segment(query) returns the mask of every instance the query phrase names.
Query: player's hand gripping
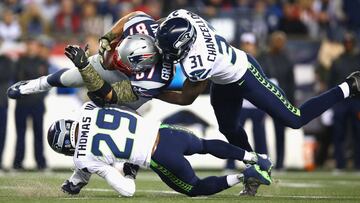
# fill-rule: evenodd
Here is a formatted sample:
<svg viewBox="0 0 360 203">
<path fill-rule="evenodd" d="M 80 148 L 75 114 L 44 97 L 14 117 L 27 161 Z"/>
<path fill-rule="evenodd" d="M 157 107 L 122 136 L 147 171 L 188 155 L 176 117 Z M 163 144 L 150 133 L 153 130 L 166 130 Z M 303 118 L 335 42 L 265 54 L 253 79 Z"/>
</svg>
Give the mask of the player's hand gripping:
<svg viewBox="0 0 360 203">
<path fill-rule="evenodd" d="M 111 40 L 106 36 L 104 36 L 100 38 L 99 41 L 99 54 L 102 56 L 104 56 L 104 52 L 106 51 L 110 51 L 111 49 L 110 44 Z"/>
<path fill-rule="evenodd" d="M 89 64 L 88 59 L 89 54 L 88 45 L 86 45 L 84 49 L 83 49 L 77 45 L 68 45 L 65 49 L 65 54 L 74 64 L 77 68 L 82 69 L 83 69 Z"/>
</svg>

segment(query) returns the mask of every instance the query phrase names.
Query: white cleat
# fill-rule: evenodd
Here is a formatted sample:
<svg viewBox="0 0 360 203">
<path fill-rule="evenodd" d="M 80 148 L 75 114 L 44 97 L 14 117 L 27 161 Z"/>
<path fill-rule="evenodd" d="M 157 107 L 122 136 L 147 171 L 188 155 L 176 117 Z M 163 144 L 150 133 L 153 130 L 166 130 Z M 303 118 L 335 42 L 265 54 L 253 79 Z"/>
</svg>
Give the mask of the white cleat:
<svg viewBox="0 0 360 203">
<path fill-rule="evenodd" d="M 12 99 L 18 99 L 26 95 L 35 94 L 43 92 L 50 90 L 51 86 L 46 87 L 42 87 L 41 84 L 44 81 L 42 80 L 46 80 L 46 76 L 42 76 L 42 77 L 36 79 L 23 81 L 20 81 L 14 84 L 8 88 L 7 93 L 8 97 Z"/>
</svg>

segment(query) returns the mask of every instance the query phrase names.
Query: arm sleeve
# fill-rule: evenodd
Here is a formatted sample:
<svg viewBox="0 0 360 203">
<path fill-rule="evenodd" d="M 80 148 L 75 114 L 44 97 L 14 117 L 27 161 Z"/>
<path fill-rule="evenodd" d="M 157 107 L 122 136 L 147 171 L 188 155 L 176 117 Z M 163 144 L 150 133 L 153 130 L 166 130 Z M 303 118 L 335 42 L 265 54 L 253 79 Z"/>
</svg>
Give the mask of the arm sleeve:
<svg viewBox="0 0 360 203">
<path fill-rule="evenodd" d="M 109 165 L 105 165 L 107 166 L 102 167 L 101 171 L 97 174 L 106 180 L 108 184 L 122 196 L 127 197 L 132 197 L 135 192 L 136 187 L 135 186 L 135 182 L 133 179 L 124 177 L 120 172 L 120 171 L 113 167 Z"/>
<path fill-rule="evenodd" d="M 124 81 L 117 82 L 111 85 L 114 95 L 117 99 L 117 103 L 120 104 L 136 101 L 138 99 L 137 95 L 133 92 L 131 85 L 131 82 L 128 80 L 122 80 Z M 90 92 L 95 92 L 100 89 L 104 86 L 105 82 L 101 77 L 100 75 L 90 63 L 89 64 L 85 69 L 79 70 L 79 71 L 83 79 L 85 85 L 89 91 Z"/>
<path fill-rule="evenodd" d="M 134 93 L 132 88 L 131 83 L 129 80 L 122 80 L 122 81 L 112 84 L 112 88 L 114 93 L 116 94 L 117 102 L 119 104 L 121 104 L 131 102 L 138 100 L 138 96 Z"/>
<path fill-rule="evenodd" d="M 79 69 L 79 71 L 84 82 L 84 83 L 88 90 L 92 92 L 97 90 L 101 88 L 104 84 L 105 82 L 101 77 L 100 75 L 91 64 L 90 62 L 89 64 L 86 68 L 82 69 Z"/>
</svg>

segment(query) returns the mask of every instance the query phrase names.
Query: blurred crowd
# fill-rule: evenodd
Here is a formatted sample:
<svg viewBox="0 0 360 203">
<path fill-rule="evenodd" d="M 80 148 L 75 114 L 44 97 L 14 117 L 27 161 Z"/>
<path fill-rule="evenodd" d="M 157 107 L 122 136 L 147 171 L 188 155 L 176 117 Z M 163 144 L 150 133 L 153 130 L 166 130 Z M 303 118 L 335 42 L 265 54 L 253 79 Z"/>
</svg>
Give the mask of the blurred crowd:
<svg viewBox="0 0 360 203">
<path fill-rule="evenodd" d="M 112 24 L 127 13 L 137 10 L 144 11 L 156 19 L 160 19 L 176 9 L 183 8 L 194 12 L 206 19 L 234 46 L 241 48 L 255 56 L 259 60 L 268 76 L 282 87 L 292 102 L 297 103 L 313 95 L 318 94 L 339 83 L 350 73 L 360 67 L 360 56 L 358 52 L 358 43 L 360 36 L 360 0 L 174 0 L 170 1 L 162 0 L 1 0 L 0 5 L 0 73 L 0 94 L 4 95 L 8 86 L 15 81 L 36 78 L 59 69 L 50 59 L 52 54 L 63 54 L 63 49 L 66 44 L 89 43 L 92 55 L 97 53 L 98 38 L 111 28 Z M 316 144 L 311 150 L 314 154 L 308 169 L 312 170 L 315 166 L 324 166 L 329 158 L 335 158 L 335 169 L 346 169 L 351 159 L 353 167 L 360 171 L 360 148 L 353 143 L 360 143 L 360 106 L 359 99 L 351 99 L 338 105 L 322 119 L 318 119 L 304 128 L 305 134 L 313 136 Z M 23 139 L 25 132 L 27 115 L 38 121 L 33 127 L 36 138 L 40 142 L 35 142 L 36 148 L 35 158 L 39 169 L 47 168 L 42 149 L 42 117 L 45 111 L 43 101 L 45 95 L 39 95 L 17 104 L 17 140 L 16 155 L 13 167 L 21 170 L 24 151 Z M 254 129 L 255 150 L 267 153 L 265 133 L 262 127 L 265 113 L 251 110 L 255 107 L 249 105 L 250 113 L 242 118 L 241 125 L 248 119 L 254 119 L 254 123 L 260 127 Z M 309 86 L 305 85 L 302 94 L 296 94 L 299 89 L 295 83 L 296 74 L 295 65 L 304 63 L 312 65 L 315 75 Z M 274 120 L 276 139 L 276 168 L 283 169 L 285 139 L 284 134 L 285 128 Z M 8 103 L 7 98 L 3 96 L 0 99 L 0 168 L 1 166 L 1 156 L 5 141 L 6 116 Z M 234 167 L 233 163 L 228 163 L 229 170 Z M 32 70 L 27 69 L 30 63 Z"/>
<path fill-rule="evenodd" d="M 1 21 L 0 28 L 0 38 L 5 41 L 18 41 L 30 36 L 47 35 L 51 36 L 57 41 L 66 39 L 77 38 L 90 34 L 101 35 L 118 19 L 125 14 L 135 10 L 143 11 L 158 19 L 170 13 L 173 9 L 184 8 L 194 11 L 205 18 L 226 17 L 236 20 L 235 24 L 239 25 L 240 30 L 233 30 L 237 32 L 252 31 L 258 36 L 266 37 L 270 33 L 276 30 L 281 30 L 287 33 L 315 39 L 321 39 L 326 36 L 339 37 L 345 29 L 360 33 L 360 15 L 358 11 L 360 4 L 359 0 L 239 0 L 175 0 L 171 1 L 159 0 L 2 0 L 0 4 Z"/>
</svg>

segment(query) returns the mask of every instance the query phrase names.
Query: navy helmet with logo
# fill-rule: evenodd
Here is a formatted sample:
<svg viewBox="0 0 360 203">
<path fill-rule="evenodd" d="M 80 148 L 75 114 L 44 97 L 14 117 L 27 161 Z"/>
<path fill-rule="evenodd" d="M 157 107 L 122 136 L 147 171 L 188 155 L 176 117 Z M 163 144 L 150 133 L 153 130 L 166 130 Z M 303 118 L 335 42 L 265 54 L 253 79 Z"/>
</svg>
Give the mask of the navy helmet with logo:
<svg viewBox="0 0 360 203">
<path fill-rule="evenodd" d="M 166 20 L 160 25 L 158 29 L 156 34 L 155 43 L 160 52 L 163 56 L 164 60 L 168 62 L 179 61 L 186 57 L 186 56 L 196 39 L 196 32 L 195 28 L 187 19 L 179 17 L 175 17 Z"/>
<path fill-rule="evenodd" d="M 66 120 L 62 119 L 53 123 L 49 128 L 47 137 L 48 143 L 53 150 L 59 153 L 64 154 L 68 156 L 70 156 L 74 155 L 76 143 L 75 141 L 77 126 L 78 128 L 78 122 L 71 120 Z"/>
</svg>

